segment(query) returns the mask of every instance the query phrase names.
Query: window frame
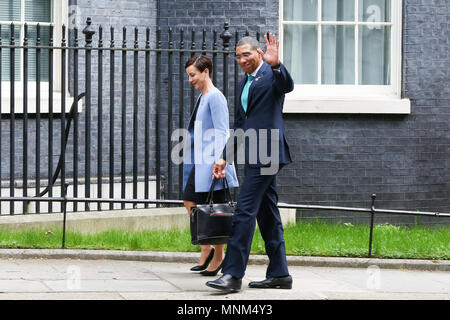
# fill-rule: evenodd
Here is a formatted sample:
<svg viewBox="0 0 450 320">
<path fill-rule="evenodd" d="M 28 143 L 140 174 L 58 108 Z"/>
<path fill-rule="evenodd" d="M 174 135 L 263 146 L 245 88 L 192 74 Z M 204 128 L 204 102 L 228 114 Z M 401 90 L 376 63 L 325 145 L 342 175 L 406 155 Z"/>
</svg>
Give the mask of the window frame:
<svg viewBox="0 0 450 320">
<path fill-rule="evenodd" d="M 295 84 L 294 91 L 286 95 L 283 113 L 372 113 L 395 114 L 410 114 L 410 103 L 409 99 L 401 97 L 402 37 L 402 0 L 391 0 L 391 22 L 370 22 L 358 21 L 358 0 L 355 1 L 355 21 L 322 21 L 322 0 L 318 0 L 318 14 L 317 21 L 283 21 L 283 10 L 284 0 L 279 0 L 279 23 L 280 57 L 283 58 L 283 39 L 284 25 L 290 24 L 305 25 L 317 25 L 318 45 L 318 84 L 321 80 L 321 25 L 349 25 L 356 26 L 355 35 L 355 44 L 357 40 L 359 26 L 391 26 L 391 43 L 390 50 L 391 64 L 390 85 L 345 85 L 339 84 L 335 85 L 313 84 Z M 355 66 L 355 82 L 357 83 L 358 71 Z M 355 60 L 357 65 L 358 56 L 356 53 Z M 355 52 L 359 47 L 355 45 Z"/>
<path fill-rule="evenodd" d="M 53 61 L 48 63 L 53 63 L 53 113 L 61 113 L 61 106 L 64 94 L 66 105 L 66 112 L 69 112 L 73 99 L 70 95 L 68 89 L 68 67 L 66 67 L 66 77 L 65 92 L 61 93 L 62 83 L 61 67 L 62 61 L 62 54 L 60 49 L 53 49 Z M 53 42 L 55 47 L 60 46 L 62 38 L 62 25 L 68 26 L 68 0 L 53 0 L 53 23 L 43 22 L 38 23 L 42 26 L 53 26 Z M 16 80 L 14 83 L 15 88 L 14 113 L 19 114 L 24 113 L 23 106 L 24 95 L 23 68 L 23 49 L 15 49 L 20 51 L 20 70 L 21 80 Z M 49 113 L 49 82 L 40 80 L 40 114 Z M 10 81 L 1 81 L 1 88 L 2 92 L 1 103 L 1 114 L 10 114 Z M 26 82 L 28 86 L 27 97 L 27 113 L 32 114 L 36 113 L 36 81 L 29 81 Z M 20 35 L 20 39 L 15 39 L 16 46 L 22 46 L 24 38 L 24 11 L 25 1 L 21 0 L 21 22 L 14 21 L 14 25 L 20 26 L 21 30 Z M 29 26 L 36 26 L 38 22 L 25 22 Z M 8 44 L 9 38 L 6 38 L 1 40 L 4 45 Z M 4 25 L 7 23 L 11 24 L 12 21 L 0 21 Z M 68 43 L 68 29 L 66 29 L 66 40 Z M 68 49 L 66 52 L 66 61 L 68 61 Z M 8 50 L 8 48 L 4 48 L 1 50 Z"/>
</svg>

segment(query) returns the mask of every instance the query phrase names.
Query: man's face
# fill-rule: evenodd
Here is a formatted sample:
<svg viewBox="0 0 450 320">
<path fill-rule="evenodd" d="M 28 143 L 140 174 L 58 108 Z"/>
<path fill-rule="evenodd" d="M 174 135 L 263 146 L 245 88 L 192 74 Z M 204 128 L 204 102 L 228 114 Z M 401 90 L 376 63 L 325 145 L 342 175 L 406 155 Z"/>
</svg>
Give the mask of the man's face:
<svg viewBox="0 0 450 320">
<path fill-rule="evenodd" d="M 247 44 L 246 45 L 238 46 L 236 49 L 236 59 L 241 68 L 247 73 L 250 74 L 254 72 L 260 64 L 261 62 L 261 57 L 259 53 L 251 48 L 251 45 Z"/>
</svg>

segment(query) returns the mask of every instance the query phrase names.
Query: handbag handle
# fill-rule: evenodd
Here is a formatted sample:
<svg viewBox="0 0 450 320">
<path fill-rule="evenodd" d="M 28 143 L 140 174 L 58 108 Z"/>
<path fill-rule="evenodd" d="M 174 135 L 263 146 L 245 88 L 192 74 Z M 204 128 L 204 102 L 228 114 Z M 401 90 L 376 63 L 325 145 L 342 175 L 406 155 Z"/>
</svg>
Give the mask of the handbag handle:
<svg viewBox="0 0 450 320">
<path fill-rule="evenodd" d="M 220 179 L 221 178 L 217 179 L 213 178 L 210 189 L 208 193 L 208 195 L 206 199 L 206 203 L 208 203 L 211 207 L 213 204 L 213 193 L 214 189 L 215 181 Z M 225 195 L 227 199 L 230 204 L 232 203 L 232 199 L 229 187 L 228 183 L 225 176 L 222 180 L 224 188 Z"/>
</svg>

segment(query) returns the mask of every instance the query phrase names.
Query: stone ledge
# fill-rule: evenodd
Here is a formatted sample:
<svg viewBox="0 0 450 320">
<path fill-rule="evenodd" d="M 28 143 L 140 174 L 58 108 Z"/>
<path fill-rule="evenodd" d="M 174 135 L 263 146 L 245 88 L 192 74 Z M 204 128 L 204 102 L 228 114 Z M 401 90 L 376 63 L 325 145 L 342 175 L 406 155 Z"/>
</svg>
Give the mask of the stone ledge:
<svg viewBox="0 0 450 320">
<path fill-rule="evenodd" d="M 170 208 L 157 208 L 118 210 L 104 211 L 74 212 L 68 212 L 66 218 L 66 230 L 80 232 L 84 234 L 100 232 L 111 230 L 136 231 L 149 230 L 159 230 L 184 229 L 189 227 L 189 219 L 185 207 L 172 207 Z M 5 215 L 0 216 L 0 229 L 5 230 L 45 229 L 58 228 L 62 228 L 63 224 L 63 213 L 53 213 L 51 214 L 37 214 L 5 216 Z M 295 223 L 295 209 L 280 209 L 283 225 L 290 223 Z"/>
<path fill-rule="evenodd" d="M 0 259 L 7 259 L 11 258 L 20 259 L 69 259 L 92 260 L 118 260 L 137 261 L 179 263 L 194 263 L 198 262 L 199 256 L 199 252 L 167 252 L 145 251 L 100 250 L 68 249 L 0 249 Z M 381 269 L 417 270 L 428 271 L 442 271 L 446 272 L 450 271 L 450 261 L 446 260 L 392 259 L 360 258 L 336 257 L 294 256 L 286 256 L 289 266 L 333 267 L 346 268 L 367 268 L 376 266 Z M 266 255 L 250 255 L 249 260 L 249 264 L 256 265 L 267 265 L 268 259 Z"/>
</svg>

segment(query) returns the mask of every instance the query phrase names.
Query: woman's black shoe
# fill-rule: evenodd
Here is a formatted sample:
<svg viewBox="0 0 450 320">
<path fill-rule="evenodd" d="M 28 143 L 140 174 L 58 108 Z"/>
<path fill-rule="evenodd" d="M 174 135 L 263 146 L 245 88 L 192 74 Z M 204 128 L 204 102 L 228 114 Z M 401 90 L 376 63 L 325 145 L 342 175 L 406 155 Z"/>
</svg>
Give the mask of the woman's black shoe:
<svg viewBox="0 0 450 320">
<path fill-rule="evenodd" d="M 222 262 L 216 270 L 211 271 L 205 270 L 200 272 L 201 275 L 206 276 L 216 276 L 219 271 L 221 270 L 223 262 Z"/>
<path fill-rule="evenodd" d="M 211 261 L 214 255 L 214 248 L 212 248 L 210 253 L 205 262 L 203 265 L 199 265 L 195 266 L 190 269 L 192 271 L 201 271 L 206 269 Z"/>
</svg>

